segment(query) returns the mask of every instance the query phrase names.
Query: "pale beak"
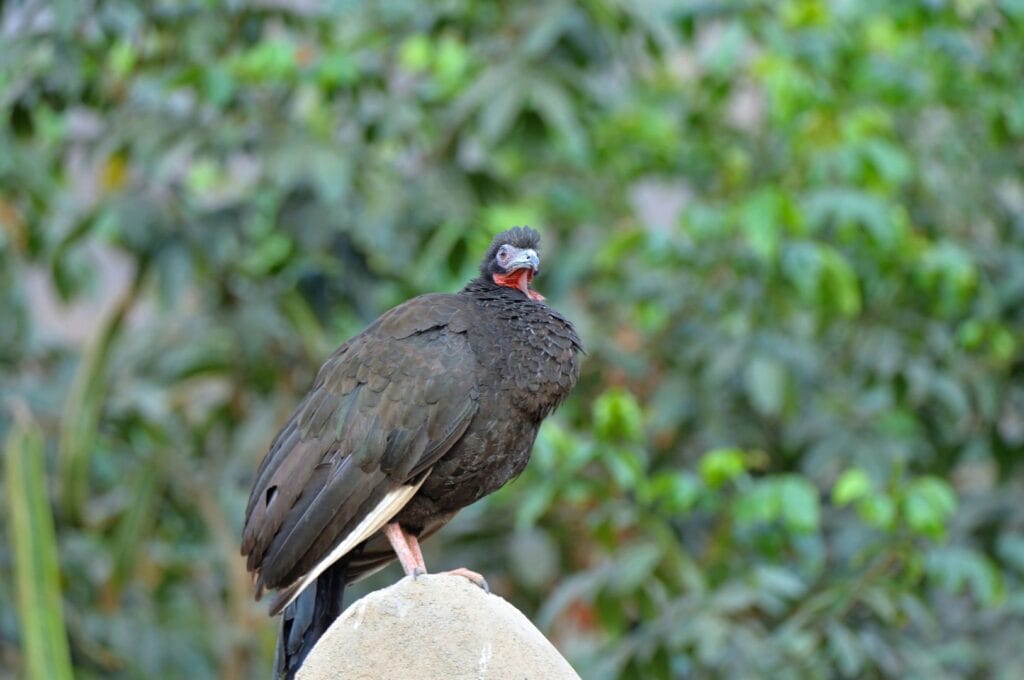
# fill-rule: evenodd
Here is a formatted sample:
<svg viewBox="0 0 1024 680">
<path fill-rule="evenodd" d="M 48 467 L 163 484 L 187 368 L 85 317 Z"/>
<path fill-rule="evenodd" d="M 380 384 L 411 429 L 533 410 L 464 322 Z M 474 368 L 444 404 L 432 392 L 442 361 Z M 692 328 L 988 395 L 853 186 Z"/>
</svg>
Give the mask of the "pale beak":
<svg viewBox="0 0 1024 680">
<path fill-rule="evenodd" d="M 523 249 L 516 252 L 515 256 L 505 265 L 505 270 L 510 272 L 526 268 L 530 269 L 535 273 L 539 271 L 540 261 L 536 251 L 532 249 Z"/>
</svg>

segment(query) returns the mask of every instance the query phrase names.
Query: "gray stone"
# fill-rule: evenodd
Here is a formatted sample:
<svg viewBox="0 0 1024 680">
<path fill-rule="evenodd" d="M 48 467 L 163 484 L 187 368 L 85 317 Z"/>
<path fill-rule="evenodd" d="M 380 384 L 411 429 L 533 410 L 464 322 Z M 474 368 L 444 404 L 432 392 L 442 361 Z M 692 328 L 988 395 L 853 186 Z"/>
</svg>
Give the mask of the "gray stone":
<svg viewBox="0 0 1024 680">
<path fill-rule="evenodd" d="M 450 575 L 422 575 L 415 579 L 408 577 L 385 589 L 371 593 L 351 605 L 331 626 L 310 653 L 297 675 L 298 680 L 372 680 L 397 678 L 404 680 L 544 680 L 579 679 L 567 661 L 524 615 L 499 596 L 488 594 L 464 577 Z"/>
</svg>

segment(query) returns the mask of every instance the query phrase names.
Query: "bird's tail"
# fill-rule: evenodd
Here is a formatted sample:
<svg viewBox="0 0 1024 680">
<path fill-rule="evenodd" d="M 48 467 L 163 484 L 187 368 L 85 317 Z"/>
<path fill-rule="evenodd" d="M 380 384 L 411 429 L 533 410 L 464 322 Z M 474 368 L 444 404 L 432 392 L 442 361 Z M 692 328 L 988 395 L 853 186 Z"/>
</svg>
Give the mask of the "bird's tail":
<svg viewBox="0 0 1024 680">
<path fill-rule="evenodd" d="M 331 624 L 343 611 L 343 599 L 348 568 L 348 559 L 342 559 L 330 566 L 293 601 L 283 611 L 275 658 L 275 678 L 292 680 L 308 653 Z"/>
</svg>

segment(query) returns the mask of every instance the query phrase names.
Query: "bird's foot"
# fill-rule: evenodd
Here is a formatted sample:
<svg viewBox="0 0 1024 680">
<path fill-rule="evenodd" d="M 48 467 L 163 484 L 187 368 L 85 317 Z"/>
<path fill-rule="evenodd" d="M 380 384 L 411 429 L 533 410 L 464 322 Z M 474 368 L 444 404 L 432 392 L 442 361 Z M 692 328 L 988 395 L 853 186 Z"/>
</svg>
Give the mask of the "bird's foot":
<svg viewBox="0 0 1024 680">
<path fill-rule="evenodd" d="M 412 576 L 414 580 L 417 580 L 419 576 L 424 575 L 428 573 L 425 569 L 421 569 L 417 567 L 412 570 L 411 576 Z"/>
<path fill-rule="evenodd" d="M 473 582 L 489 594 L 490 590 L 489 586 L 485 578 L 480 574 L 464 567 L 460 567 L 449 571 L 442 572 L 441 574 L 461 576 Z"/>
</svg>

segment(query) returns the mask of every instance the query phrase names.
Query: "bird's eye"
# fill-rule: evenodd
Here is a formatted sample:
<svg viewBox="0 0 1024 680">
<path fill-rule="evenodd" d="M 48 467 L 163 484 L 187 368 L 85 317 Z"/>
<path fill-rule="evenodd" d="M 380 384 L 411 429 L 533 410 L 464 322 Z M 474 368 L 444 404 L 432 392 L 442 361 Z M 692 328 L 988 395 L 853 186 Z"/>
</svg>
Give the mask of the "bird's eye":
<svg viewBox="0 0 1024 680">
<path fill-rule="evenodd" d="M 497 257 L 499 261 L 503 262 L 507 260 L 509 256 L 509 250 L 506 246 L 502 246 L 497 253 Z"/>
</svg>

